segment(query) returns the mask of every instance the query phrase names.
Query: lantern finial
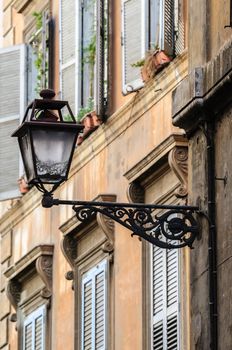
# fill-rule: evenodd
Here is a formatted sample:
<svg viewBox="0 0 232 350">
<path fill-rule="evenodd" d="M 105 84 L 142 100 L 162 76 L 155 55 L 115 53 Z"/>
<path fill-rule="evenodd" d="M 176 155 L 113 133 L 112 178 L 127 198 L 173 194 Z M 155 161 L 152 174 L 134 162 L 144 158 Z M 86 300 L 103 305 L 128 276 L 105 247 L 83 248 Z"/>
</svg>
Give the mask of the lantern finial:
<svg viewBox="0 0 232 350">
<path fill-rule="evenodd" d="M 52 99 L 54 98 L 56 94 L 55 94 L 54 90 L 50 89 L 43 89 L 42 91 L 41 89 L 40 96 L 44 99 Z"/>
</svg>

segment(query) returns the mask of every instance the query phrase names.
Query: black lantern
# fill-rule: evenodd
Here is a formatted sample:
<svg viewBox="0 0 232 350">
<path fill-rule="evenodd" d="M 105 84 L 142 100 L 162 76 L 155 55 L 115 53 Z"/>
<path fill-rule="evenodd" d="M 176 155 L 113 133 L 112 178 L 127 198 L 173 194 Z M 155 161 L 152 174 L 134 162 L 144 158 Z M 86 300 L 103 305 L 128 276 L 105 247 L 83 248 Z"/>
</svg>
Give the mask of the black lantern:
<svg viewBox="0 0 232 350">
<path fill-rule="evenodd" d="M 55 95 L 53 90 L 47 89 L 41 91 L 40 95 L 43 99 L 36 99 L 27 107 L 22 124 L 11 136 L 18 137 L 19 144 L 27 178 L 29 184 L 34 184 L 41 192 L 46 192 L 44 184 L 48 184 L 53 185 L 53 190 L 60 185 L 63 181 L 67 180 L 69 170 L 78 135 L 83 128 L 83 126 L 77 123 L 67 101 L 57 100 L 53 99 Z"/>
</svg>

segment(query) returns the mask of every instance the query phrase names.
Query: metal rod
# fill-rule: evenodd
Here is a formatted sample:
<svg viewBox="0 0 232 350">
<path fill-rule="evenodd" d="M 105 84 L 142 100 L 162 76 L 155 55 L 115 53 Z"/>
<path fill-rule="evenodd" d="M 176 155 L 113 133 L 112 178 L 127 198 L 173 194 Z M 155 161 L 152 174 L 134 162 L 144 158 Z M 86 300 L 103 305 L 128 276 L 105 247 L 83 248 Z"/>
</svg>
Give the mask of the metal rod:
<svg viewBox="0 0 232 350">
<path fill-rule="evenodd" d="M 110 207 L 133 208 L 139 208 L 160 209 L 170 209 L 168 210 L 175 209 L 184 210 L 195 211 L 199 211 L 199 207 L 197 206 L 189 206 L 185 205 L 183 206 L 179 205 L 173 206 L 175 205 L 163 205 L 151 204 L 131 203 L 122 203 L 110 202 L 80 201 L 66 200 L 54 199 L 52 198 L 53 205 L 74 205 L 76 206 L 80 205 L 81 206 L 85 205 L 92 206 Z"/>
</svg>

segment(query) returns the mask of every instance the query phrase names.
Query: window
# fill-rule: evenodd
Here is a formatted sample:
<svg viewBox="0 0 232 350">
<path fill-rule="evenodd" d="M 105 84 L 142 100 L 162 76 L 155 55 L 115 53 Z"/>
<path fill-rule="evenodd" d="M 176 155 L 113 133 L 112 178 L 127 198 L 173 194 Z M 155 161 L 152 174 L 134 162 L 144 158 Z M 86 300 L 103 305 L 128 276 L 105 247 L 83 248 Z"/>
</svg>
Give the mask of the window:
<svg viewBox="0 0 232 350">
<path fill-rule="evenodd" d="M 151 282 L 152 286 L 151 299 L 152 310 L 151 321 L 151 349 L 154 350 L 179 350 L 179 325 L 178 308 L 179 300 L 178 291 L 179 275 L 178 250 L 166 250 L 153 246 L 155 247 L 151 247 L 151 271 L 152 275 Z"/>
<path fill-rule="evenodd" d="M 52 290 L 52 279 L 53 245 L 41 245 L 35 247 L 6 270 L 5 275 L 8 279 L 8 283 L 6 291 L 10 302 L 16 311 L 16 318 L 18 334 L 18 342 L 20 350 L 48 350 L 52 348 L 51 343 L 51 314 L 52 310 L 51 306 Z"/>
<path fill-rule="evenodd" d="M 27 44 L 27 103 L 29 103 L 37 97 L 38 97 L 41 90 L 52 86 L 52 77 L 51 70 L 52 66 L 50 61 L 52 46 L 52 20 L 50 19 L 48 11 L 38 12 L 34 12 L 33 17 L 34 15 L 36 23 L 33 28 L 33 32 L 27 33 L 25 40 Z"/>
<path fill-rule="evenodd" d="M 60 7 L 60 38 L 61 46 L 60 57 L 61 65 L 60 82 L 62 98 L 69 101 L 72 110 L 77 115 L 80 109 L 95 109 L 97 115 L 103 116 L 106 103 L 107 95 L 107 44 L 108 36 L 107 32 L 108 24 L 108 9 L 106 0 L 93 1 L 89 0 L 69 1 L 61 0 Z"/>
<path fill-rule="evenodd" d="M 113 298 L 113 263 L 114 241 L 114 226 L 113 222 L 100 213 L 96 215 L 96 213 L 84 222 L 80 222 L 75 215 L 67 220 L 60 228 L 64 235 L 62 246 L 63 253 L 72 268 L 71 278 L 73 282 L 75 306 L 75 340 L 74 348 L 80 350 L 109 350 L 114 348 L 114 336 L 113 321 L 114 317 Z M 100 201 L 115 202 L 116 198 L 114 195 L 103 194 L 94 199 Z"/>
<path fill-rule="evenodd" d="M 182 52 L 184 48 L 184 28 L 182 0 L 122 0 L 122 52 L 123 74 L 122 78 L 123 86 L 123 93 L 126 94 L 142 87 L 143 85 L 140 75 L 140 68 L 133 67 L 134 64 L 144 58 L 147 50 L 158 48 L 165 51 L 169 55 L 173 56 Z"/>
<path fill-rule="evenodd" d="M 46 326 L 45 328 L 46 322 L 46 310 L 45 306 L 42 306 L 30 314 L 24 319 L 23 330 L 23 350 L 45 350 L 45 338 Z"/>
<path fill-rule="evenodd" d="M 83 276 L 82 281 L 82 293 L 81 298 L 82 302 L 81 323 L 82 334 L 81 347 L 82 350 L 90 349 L 93 350 L 102 350 L 106 349 L 107 340 L 106 339 L 107 333 L 106 331 L 107 319 L 106 320 L 107 315 L 107 261 L 103 261 L 95 267 L 90 270 Z"/>
</svg>

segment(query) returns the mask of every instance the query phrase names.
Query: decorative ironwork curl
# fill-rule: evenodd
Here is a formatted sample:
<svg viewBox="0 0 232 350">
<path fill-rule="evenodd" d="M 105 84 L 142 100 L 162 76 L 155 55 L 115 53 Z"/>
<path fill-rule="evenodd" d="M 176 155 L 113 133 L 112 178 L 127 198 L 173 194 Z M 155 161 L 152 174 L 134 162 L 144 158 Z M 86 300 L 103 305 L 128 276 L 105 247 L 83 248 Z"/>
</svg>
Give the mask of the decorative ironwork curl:
<svg viewBox="0 0 232 350">
<path fill-rule="evenodd" d="M 90 220 L 98 213 L 102 214 L 132 231 L 132 236 L 136 235 L 156 246 L 167 249 L 175 249 L 187 246 L 191 247 L 199 231 L 198 225 L 193 215 L 194 212 L 199 214 L 199 208 L 196 206 L 160 205 L 154 204 L 128 203 L 102 202 L 77 201 L 53 199 L 52 194 L 48 192 L 44 194 L 42 202 L 43 207 L 48 208 L 52 207 L 54 205 L 72 205 L 78 220 L 82 222 Z M 163 213 L 155 215 L 155 210 L 163 211 L 161 212 Z"/>
<path fill-rule="evenodd" d="M 154 209 L 142 207 L 140 208 L 123 208 L 119 206 L 111 207 L 103 207 L 85 204 L 87 205 L 74 205 L 73 208 L 78 219 L 82 222 L 91 218 L 94 214 L 98 212 L 108 217 L 122 225 L 131 231 L 132 231 L 132 236 L 136 235 L 159 247 L 168 249 L 181 248 L 185 246 L 192 248 L 192 245 L 198 233 L 198 225 L 192 214 L 192 210 L 171 209 L 160 215 L 154 215 Z"/>
</svg>

